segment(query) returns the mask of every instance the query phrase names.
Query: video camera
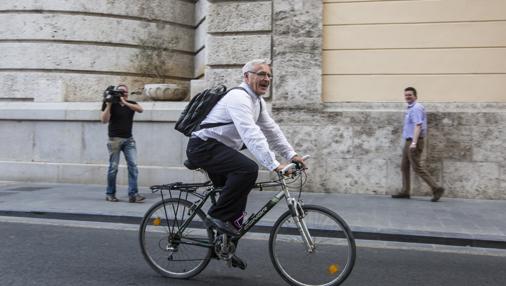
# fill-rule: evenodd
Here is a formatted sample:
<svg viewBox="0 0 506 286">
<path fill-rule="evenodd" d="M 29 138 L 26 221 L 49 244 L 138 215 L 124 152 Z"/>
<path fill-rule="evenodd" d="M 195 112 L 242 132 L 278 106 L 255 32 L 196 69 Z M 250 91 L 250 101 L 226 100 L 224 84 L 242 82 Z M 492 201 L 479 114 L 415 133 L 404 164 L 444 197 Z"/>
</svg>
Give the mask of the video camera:
<svg viewBox="0 0 506 286">
<path fill-rule="evenodd" d="M 115 86 L 111 85 L 106 88 L 103 94 L 103 101 L 105 102 L 118 103 L 121 101 L 120 98 L 126 96 L 127 94 L 127 92 L 123 90 L 119 90 L 119 86 Z"/>
</svg>

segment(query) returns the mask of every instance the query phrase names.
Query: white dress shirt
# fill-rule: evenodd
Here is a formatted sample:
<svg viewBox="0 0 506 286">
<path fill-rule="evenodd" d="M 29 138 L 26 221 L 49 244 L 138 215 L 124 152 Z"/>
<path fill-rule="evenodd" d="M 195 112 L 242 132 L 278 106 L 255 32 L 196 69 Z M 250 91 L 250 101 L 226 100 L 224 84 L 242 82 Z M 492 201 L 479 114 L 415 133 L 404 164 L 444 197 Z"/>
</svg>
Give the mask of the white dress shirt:
<svg viewBox="0 0 506 286">
<path fill-rule="evenodd" d="M 247 84 L 243 82 L 239 86 L 247 90 L 235 89 L 226 94 L 214 107 L 201 124 L 212 123 L 223 123 L 234 122 L 231 124 L 199 130 L 191 134 L 205 140 L 212 138 L 235 150 L 240 150 L 244 144 L 260 163 L 268 169 L 273 170 L 281 164 L 276 159 L 274 153 L 270 150 L 269 145 L 282 156 L 289 161 L 296 153 L 285 137 L 281 130 L 268 113 L 264 100 L 253 92 Z"/>
</svg>

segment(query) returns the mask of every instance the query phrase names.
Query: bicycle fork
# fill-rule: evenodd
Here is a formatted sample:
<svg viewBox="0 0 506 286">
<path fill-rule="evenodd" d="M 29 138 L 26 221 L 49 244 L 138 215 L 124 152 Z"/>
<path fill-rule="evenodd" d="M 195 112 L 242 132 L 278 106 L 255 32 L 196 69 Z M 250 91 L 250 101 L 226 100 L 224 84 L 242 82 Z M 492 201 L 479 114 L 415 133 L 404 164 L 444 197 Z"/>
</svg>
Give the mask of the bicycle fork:
<svg viewBox="0 0 506 286">
<path fill-rule="evenodd" d="M 315 244 L 304 221 L 304 212 L 301 203 L 294 198 L 288 198 L 287 201 L 293 218 L 306 247 L 306 249 L 309 253 L 313 253 L 315 249 Z"/>
</svg>

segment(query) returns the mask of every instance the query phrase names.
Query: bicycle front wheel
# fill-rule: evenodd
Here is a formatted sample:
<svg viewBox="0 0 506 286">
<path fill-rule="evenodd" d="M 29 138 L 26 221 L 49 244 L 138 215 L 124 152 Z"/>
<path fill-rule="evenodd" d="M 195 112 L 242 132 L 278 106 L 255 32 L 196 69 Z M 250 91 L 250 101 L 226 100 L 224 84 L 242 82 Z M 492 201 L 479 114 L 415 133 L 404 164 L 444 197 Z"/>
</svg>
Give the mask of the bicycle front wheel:
<svg viewBox="0 0 506 286">
<path fill-rule="evenodd" d="M 333 286 L 341 284 L 351 272 L 354 265 L 356 250 L 354 239 L 351 231 L 346 222 L 331 210 L 319 206 L 307 205 L 303 207 L 304 215 L 302 219 L 314 244 L 314 249 L 310 252 L 302 236 L 290 211 L 285 212 L 276 222 L 270 234 L 269 247 L 270 256 L 276 270 L 288 284 L 300 286 L 316 285 L 321 286 Z"/>
<path fill-rule="evenodd" d="M 161 201 L 152 206 L 146 213 L 140 226 L 139 237 L 142 253 L 145 259 L 152 268 L 163 276 L 174 278 L 189 278 L 198 274 L 206 267 L 211 258 L 212 250 L 213 234 L 211 230 L 206 227 L 204 221 L 205 215 L 200 209 L 196 210 L 192 208 L 193 204 L 191 202 L 174 198 Z M 184 225 L 187 220 L 191 220 L 185 228 Z"/>
</svg>

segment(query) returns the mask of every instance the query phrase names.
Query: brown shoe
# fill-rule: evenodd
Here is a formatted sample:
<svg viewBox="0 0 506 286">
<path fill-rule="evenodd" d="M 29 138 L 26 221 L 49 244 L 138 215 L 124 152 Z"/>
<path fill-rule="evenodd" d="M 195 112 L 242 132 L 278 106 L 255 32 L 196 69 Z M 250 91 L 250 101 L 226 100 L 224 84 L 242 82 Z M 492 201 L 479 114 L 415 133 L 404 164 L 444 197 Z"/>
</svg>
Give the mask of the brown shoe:
<svg viewBox="0 0 506 286">
<path fill-rule="evenodd" d="M 439 188 L 434 189 L 433 194 L 433 196 L 431 200 L 433 202 L 437 202 L 441 197 L 445 191 L 446 190 L 442 187 L 437 187 Z"/>
<path fill-rule="evenodd" d="M 119 202 L 119 201 L 116 197 L 115 195 L 106 195 L 106 201 L 113 202 Z"/>
<path fill-rule="evenodd" d="M 410 195 L 405 193 L 398 193 L 400 194 L 395 194 L 390 197 L 394 198 L 405 199 L 410 199 Z"/>
<path fill-rule="evenodd" d="M 130 196 L 129 199 L 129 203 L 139 203 L 145 200 L 145 197 L 142 196 L 138 194 L 137 194 L 133 196 Z"/>
</svg>

